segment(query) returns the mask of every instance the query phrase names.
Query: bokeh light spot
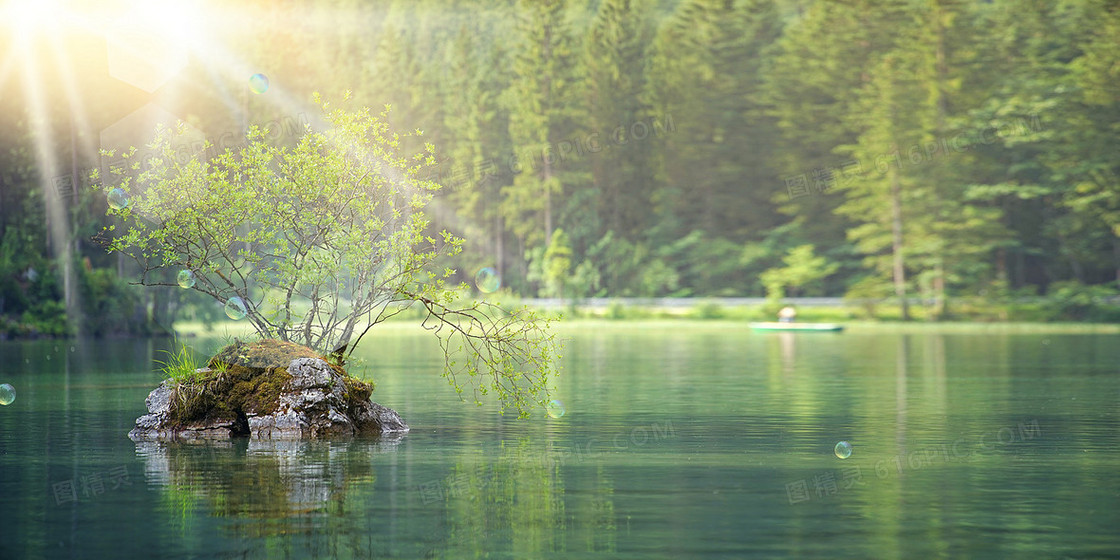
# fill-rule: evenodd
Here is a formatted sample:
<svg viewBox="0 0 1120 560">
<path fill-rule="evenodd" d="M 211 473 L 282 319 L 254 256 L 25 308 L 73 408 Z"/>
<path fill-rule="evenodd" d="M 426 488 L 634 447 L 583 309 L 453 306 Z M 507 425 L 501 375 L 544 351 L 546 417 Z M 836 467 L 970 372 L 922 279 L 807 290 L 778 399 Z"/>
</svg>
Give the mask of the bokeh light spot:
<svg viewBox="0 0 1120 560">
<path fill-rule="evenodd" d="M 4 384 L 0 384 L 0 405 L 8 405 L 15 401 L 16 395 L 16 391 L 12 385 L 6 383 Z"/>
<path fill-rule="evenodd" d="M 565 415 L 566 409 L 562 402 L 554 399 L 549 401 L 546 407 L 547 415 L 552 418 L 559 418 Z"/>
<path fill-rule="evenodd" d="M 489 267 L 485 267 L 476 272 L 475 281 L 478 290 L 484 293 L 492 293 L 498 290 L 501 285 L 501 280 L 499 274 L 494 268 Z"/>
<path fill-rule="evenodd" d="M 260 73 L 256 73 L 249 77 L 249 88 L 253 93 L 262 94 L 266 92 L 269 88 L 269 80 L 267 76 Z"/>
<path fill-rule="evenodd" d="M 184 269 L 179 272 L 177 276 L 177 282 L 180 287 L 186 289 L 192 288 L 196 283 L 196 279 L 194 274 L 191 270 Z"/>
<path fill-rule="evenodd" d="M 224 309 L 225 313 L 230 319 L 237 320 L 243 319 L 247 314 L 247 308 L 242 298 L 235 296 L 227 301 Z"/>
<path fill-rule="evenodd" d="M 120 210 L 127 207 L 130 202 L 128 195 L 123 189 L 118 187 L 111 190 L 107 196 L 107 200 L 110 207 L 115 210 Z"/>
</svg>

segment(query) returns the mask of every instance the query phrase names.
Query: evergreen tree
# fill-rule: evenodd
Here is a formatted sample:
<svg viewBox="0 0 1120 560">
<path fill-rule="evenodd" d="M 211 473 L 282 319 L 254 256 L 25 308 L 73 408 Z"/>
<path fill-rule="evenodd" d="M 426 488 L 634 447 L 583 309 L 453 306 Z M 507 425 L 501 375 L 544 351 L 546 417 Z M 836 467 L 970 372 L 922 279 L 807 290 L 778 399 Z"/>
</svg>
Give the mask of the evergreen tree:
<svg viewBox="0 0 1120 560">
<path fill-rule="evenodd" d="M 771 200 L 773 173 L 769 165 L 772 141 L 776 134 L 774 120 L 757 108 L 757 98 L 761 85 L 760 64 L 766 49 L 778 34 L 779 24 L 774 7 L 769 1 L 741 1 L 687 0 L 663 23 L 651 48 L 649 78 L 655 116 L 674 121 L 675 131 L 667 136 L 658 161 L 660 180 L 652 199 L 655 225 L 647 235 L 653 245 L 666 248 L 662 253 L 682 275 L 683 284 L 696 293 L 714 294 L 722 290 L 736 291 L 746 284 L 738 260 L 739 243 L 758 238 L 781 221 Z M 704 248 L 701 267 L 692 267 L 688 260 L 699 255 L 691 247 Z M 669 249 L 675 243 L 680 250 Z"/>
<path fill-rule="evenodd" d="M 656 145 L 652 138 L 637 139 L 618 145 L 611 145 L 609 135 L 621 128 L 642 129 L 634 123 L 651 123 L 645 79 L 644 57 L 651 31 L 649 27 L 650 4 L 642 0 L 605 0 L 600 6 L 586 36 L 583 52 L 587 102 L 593 124 L 589 158 L 597 204 L 601 208 L 604 229 L 630 238 L 649 229 L 651 214 L 651 190 L 654 182 L 651 166 L 651 152 Z"/>
<path fill-rule="evenodd" d="M 517 3 L 517 46 L 512 56 L 513 81 L 506 93 L 510 116 L 509 129 L 515 156 L 511 162 L 516 174 L 512 185 L 504 189 L 503 212 L 508 228 L 526 244 L 549 244 L 555 226 L 555 200 L 564 190 L 557 146 L 570 125 L 573 72 L 573 55 L 570 33 L 562 0 L 523 0 Z"/>
<path fill-rule="evenodd" d="M 676 239 L 695 229 L 737 240 L 752 238 L 777 223 L 770 197 L 771 175 L 767 162 L 775 132 L 773 120 L 754 108 L 761 81 L 759 66 L 765 47 L 773 41 L 779 27 L 772 3 L 764 1 L 728 2 L 712 0 L 690 0 L 682 3 L 671 17 L 663 23 L 654 44 L 650 62 L 650 78 L 656 115 L 672 119 L 678 129 L 668 139 L 661 157 L 662 185 L 655 197 L 656 211 L 670 220 L 653 237 L 661 242 Z"/>
<path fill-rule="evenodd" d="M 508 135 L 508 113 L 499 100 L 500 94 L 509 84 L 505 52 L 496 38 L 505 33 L 499 13 L 460 13 L 458 34 L 448 47 L 445 56 L 443 90 L 445 151 L 439 156 L 439 180 L 450 189 L 447 200 L 458 216 L 456 227 L 472 240 L 465 263 L 468 271 L 483 266 L 494 266 L 501 276 L 505 276 L 506 260 L 503 217 L 500 211 L 501 188 L 509 183 L 508 155 L 511 151 Z"/>
</svg>

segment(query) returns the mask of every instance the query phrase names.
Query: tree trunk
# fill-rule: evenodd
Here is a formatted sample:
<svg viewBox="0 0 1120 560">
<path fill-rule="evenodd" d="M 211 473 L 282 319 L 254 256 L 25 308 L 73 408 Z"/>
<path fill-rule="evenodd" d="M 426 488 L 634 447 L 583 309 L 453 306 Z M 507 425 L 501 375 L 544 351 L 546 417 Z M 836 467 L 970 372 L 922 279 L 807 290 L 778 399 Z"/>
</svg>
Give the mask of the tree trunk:
<svg viewBox="0 0 1120 560">
<path fill-rule="evenodd" d="M 550 118 L 546 126 L 545 135 L 546 145 L 541 153 L 543 166 L 544 197 L 545 247 L 550 246 L 553 230 L 551 201 L 552 175 L 551 130 L 552 119 Z M 543 100 L 542 106 L 552 110 L 551 97 L 552 80 L 550 76 L 546 74 L 542 82 L 543 86 L 542 96 Z M 552 61 L 552 28 L 550 23 L 546 28 L 543 49 L 543 58 L 547 63 Z"/>
<path fill-rule="evenodd" d="M 893 273 L 895 293 L 899 300 L 902 320 L 910 320 L 907 298 L 904 260 L 902 252 L 903 248 L 901 200 L 901 184 L 897 167 L 892 166 L 888 168 L 891 193 Z"/>
<path fill-rule="evenodd" d="M 943 319 L 947 311 L 947 299 L 945 293 L 945 281 L 943 261 L 940 257 L 936 260 L 935 271 L 935 276 L 933 279 L 933 286 L 935 302 L 934 303 L 934 315 L 937 320 Z"/>
<path fill-rule="evenodd" d="M 1114 262 L 1115 270 L 1117 287 L 1120 288 L 1120 237 L 1114 237 L 1113 243 L 1114 253 Z"/>
<path fill-rule="evenodd" d="M 544 182 L 545 187 L 544 192 L 544 209 L 545 231 L 545 247 L 551 246 L 551 241 L 553 229 L 552 220 L 551 197 L 551 180 L 552 176 L 551 167 L 551 163 L 548 156 L 544 156 L 543 172 Z"/>
</svg>

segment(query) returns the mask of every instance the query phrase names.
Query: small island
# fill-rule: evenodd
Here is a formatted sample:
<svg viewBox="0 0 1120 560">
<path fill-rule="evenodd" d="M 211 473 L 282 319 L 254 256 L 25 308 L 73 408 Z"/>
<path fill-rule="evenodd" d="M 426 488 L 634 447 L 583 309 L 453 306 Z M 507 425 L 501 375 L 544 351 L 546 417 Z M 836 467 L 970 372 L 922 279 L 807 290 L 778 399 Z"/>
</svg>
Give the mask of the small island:
<svg viewBox="0 0 1120 560">
<path fill-rule="evenodd" d="M 459 398 L 480 403 L 484 395 L 496 395 L 499 405 L 523 418 L 545 405 L 556 362 L 549 320 L 527 309 L 509 309 L 480 297 L 445 264 L 462 250 L 464 239 L 432 227 L 424 209 L 441 186 L 427 179 L 422 167 L 435 165 L 430 144 L 416 154 L 400 146 L 399 137 L 389 132 L 386 112 L 376 116 L 367 109 L 338 110 L 316 95 L 327 129 L 306 132 L 295 145 L 269 144 L 265 130 L 250 128 L 244 145 L 213 157 L 205 150 L 179 155 L 175 148 L 190 138 L 186 127 L 159 130 L 148 152 L 162 155 L 141 165 L 135 150 L 126 152 L 100 176 L 111 216 L 120 221 L 103 229 L 99 242 L 107 251 L 131 258 L 139 269 L 137 285 L 184 290 L 220 305 L 230 320 L 246 322 L 257 342 L 234 341 L 199 367 L 185 347 L 163 367 L 169 378 L 146 397 L 147 411 L 129 434 L 133 440 L 256 438 L 306 438 L 406 432 L 408 427 L 395 412 L 369 401 L 372 386 L 347 374 L 342 366 L 373 327 L 411 308 L 439 341 L 444 357 L 444 376 Z M 498 284 L 481 282 L 480 294 L 496 291 Z"/>
<path fill-rule="evenodd" d="M 306 346 L 273 339 L 266 339 L 251 343 L 237 341 L 223 348 L 208 361 L 206 367 L 168 378 L 145 399 L 149 414 L 139 417 L 129 436 L 134 441 L 208 440 L 247 437 L 255 439 L 293 439 L 404 433 L 410 429 L 395 411 L 370 401 L 373 385 L 349 375 L 340 364 L 329 362 Z"/>
</svg>

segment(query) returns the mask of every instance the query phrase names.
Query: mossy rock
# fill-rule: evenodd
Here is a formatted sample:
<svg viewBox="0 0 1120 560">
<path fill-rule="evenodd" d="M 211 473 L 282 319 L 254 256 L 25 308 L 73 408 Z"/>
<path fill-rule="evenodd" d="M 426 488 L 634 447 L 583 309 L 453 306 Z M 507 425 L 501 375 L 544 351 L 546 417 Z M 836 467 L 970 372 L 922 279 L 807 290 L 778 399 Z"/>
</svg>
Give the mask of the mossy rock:
<svg viewBox="0 0 1120 560">
<path fill-rule="evenodd" d="M 309 348 L 295 343 L 271 339 L 265 339 L 251 343 L 237 341 L 221 349 L 207 364 L 210 369 L 217 370 L 227 366 L 232 367 L 237 366 L 254 370 L 262 370 L 278 367 L 286 367 L 292 360 L 300 358 L 323 358 Z"/>
<path fill-rule="evenodd" d="M 176 395 L 171 408 L 171 416 L 178 424 L 207 423 L 218 420 L 241 421 L 247 414 L 264 414 L 273 411 L 277 406 L 279 397 L 291 376 L 284 367 L 276 367 L 258 371 L 234 366 L 224 370 L 201 371 L 195 379 L 181 383 L 176 389 Z"/>
<path fill-rule="evenodd" d="M 345 396 L 350 407 L 353 408 L 370 399 L 373 391 L 373 384 L 355 378 L 345 374 L 343 379 L 346 389 Z M 332 368 L 341 369 L 337 366 L 332 365 Z"/>
<path fill-rule="evenodd" d="M 129 435 L 133 440 L 186 439 L 216 439 L 240 436 L 268 439 L 332 437 L 337 435 L 403 433 L 409 428 L 395 411 L 370 401 L 373 385 L 350 376 L 340 365 L 330 363 L 310 349 L 296 344 L 275 340 L 262 340 L 254 343 L 236 342 L 224 348 L 208 361 L 209 366 L 180 381 L 167 380 L 145 400 L 150 413 L 137 419 L 137 426 Z"/>
<path fill-rule="evenodd" d="M 178 425 L 205 424 L 221 420 L 239 424 L 248 415 L 268 414 L 276 410 L 279 397 L 292 377 L 287 370 L 289 363 L 298 358 L 324 359 L 311 349 L 295 343 L 271 339 L 248 343 L 238 341 L 223 348 L 210 359 L 205 370 L 201 370 L 194 379 L 183 383 L 176 389 L 176 397 L 171 408 L 171 417 Z M 328 364 L 342 376 L 346 388 L 345 395 L 349 405 L 354 406 L 369 399 L 373 390 L 373 385 L 350 376 L 338 365 Z"/>
</svg>

